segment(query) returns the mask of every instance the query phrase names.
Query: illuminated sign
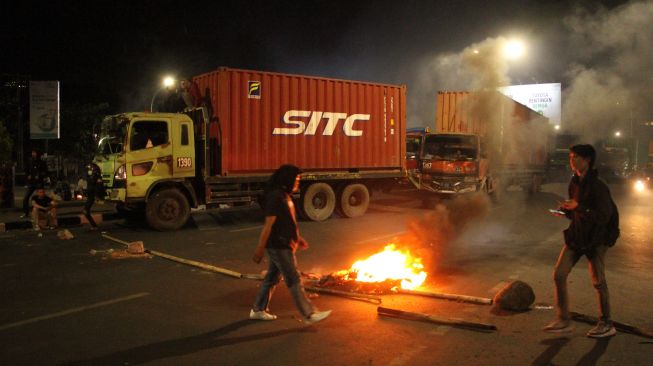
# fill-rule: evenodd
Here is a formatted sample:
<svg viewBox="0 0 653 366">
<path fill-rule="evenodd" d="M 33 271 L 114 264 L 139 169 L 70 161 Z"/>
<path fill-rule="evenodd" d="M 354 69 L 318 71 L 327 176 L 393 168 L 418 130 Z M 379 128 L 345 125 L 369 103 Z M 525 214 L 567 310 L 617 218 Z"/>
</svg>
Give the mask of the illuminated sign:
<svg viewBox="0 0 653 366">
<path fill-rule="evenodd" d="M 59 81 L 30 81 L 29 87 L 30 95 L 30 139 L 59 139 L 60 118 L 59 113 Z"/>
<path fill-rule="evenodd" d="M 560 125 L 561 121 L 561 83 L 548 83 L 544 84 L 515 85 L 499 88 L 500 92 L 518 102 L 525 105 L 548 118 L 551 124 L 556 125 Z"/>
</svg>

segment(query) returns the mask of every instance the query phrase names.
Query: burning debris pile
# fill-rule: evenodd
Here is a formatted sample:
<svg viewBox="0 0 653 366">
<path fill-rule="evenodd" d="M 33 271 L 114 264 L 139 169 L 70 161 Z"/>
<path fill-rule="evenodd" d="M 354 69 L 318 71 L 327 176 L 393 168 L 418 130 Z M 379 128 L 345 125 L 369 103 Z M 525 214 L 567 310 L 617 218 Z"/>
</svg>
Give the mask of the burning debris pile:
<svg viewBox="0 0 653 366">
<path fill-rule="evenodd" d="M 350 269 L 338 271 L 324 276 L 309 276 L 309 280 L 315 287 L 331 288 L 341 291 L 380 295 L 391 293 L 394 288 L 415 289 L 423 284 L 427 276 L 421 258 L 413 257 L 408 250 L 398 250 L 395 244 L 388 244 L 383 251 L 372 255 L 366 259 L 355 262 Z"/>
</svg>

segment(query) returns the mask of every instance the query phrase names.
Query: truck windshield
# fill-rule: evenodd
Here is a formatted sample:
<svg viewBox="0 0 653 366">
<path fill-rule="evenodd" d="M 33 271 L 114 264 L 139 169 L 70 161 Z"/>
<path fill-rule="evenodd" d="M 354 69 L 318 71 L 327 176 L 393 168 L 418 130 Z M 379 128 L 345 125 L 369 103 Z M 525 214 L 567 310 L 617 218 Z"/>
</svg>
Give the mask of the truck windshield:
<svg viewBox="0 0 653 366">
<path fill-rule="evenodd" d="M 100 133 L 100 138 L 98 142 L 97 154 L 113 154 L 123 152 L 123 144 L 125 140 L 126 132 L 127 120 L 123 118 L 112 116 L 106 118 L 101 122 Z"/>
<path fill-rule="evenodd" d="M 98 143 L 98 147 L 97 154 L 112 154 L 122 152 L 123 146 L 122 138 L 110 136 L 106 136 L 102 137 Z"/>
<path fill-rule="evenodd" d="M 424 159 L 431 159 L 454 160 L 461 160 L 472 161 L 477 158 L 478 151 L 477 136 L 461 135 L 431 135 L 426 137 L 424 148 Z"/>
<path fill-rule="evenodd" d="M 421 136 L 407 136 L 406 143 L 406 153 L 407 157 L 412 158 L 416 157 L 419 153 L 419 152 L 421 145 Z"/>
</svg>

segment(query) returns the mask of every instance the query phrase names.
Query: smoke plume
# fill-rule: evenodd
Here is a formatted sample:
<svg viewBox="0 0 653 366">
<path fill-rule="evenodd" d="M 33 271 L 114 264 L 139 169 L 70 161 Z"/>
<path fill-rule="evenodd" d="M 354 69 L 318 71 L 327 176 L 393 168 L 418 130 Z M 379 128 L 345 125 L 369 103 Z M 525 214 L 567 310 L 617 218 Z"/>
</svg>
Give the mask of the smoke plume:
<svg viewBox="0 0 653 366">
<path fill-rule="evenodd" d="M 469 224 L 475 220 L 482 218 L 488 213 L 490 204 L 487 195 L 483 193 L 461 196 L 454 199 L 440 202 L 436 205 L 434 210 L 426 214 L 422 217 L 413 219 L 408 225 L 408 234 L 399 242 L 414 243 L 417 247 L 416 252 L 424 261 L 430 270 L 436 269 L 442 258 L 453 249 L 456 241 L 465 230 Z"/>
<path fill-rule="evenodd" d="M 650 23 L 653 18 L 653 1 L 634 1 L 612 10 L 600 9 L 594 13 L 580 9 L 564 20 L 571 37 L 569 50 L 574 60 L 566 76 L 570 81 L 563 94 L 563 127 L 570 132 L 582 135 L 589 143 L 609 135 L 618 129 L 630 131 L 633 123 L 650 119 L 653 112 L 650 102 L 653 98 L 653 47 L 653 28 Z"/>
</svg>

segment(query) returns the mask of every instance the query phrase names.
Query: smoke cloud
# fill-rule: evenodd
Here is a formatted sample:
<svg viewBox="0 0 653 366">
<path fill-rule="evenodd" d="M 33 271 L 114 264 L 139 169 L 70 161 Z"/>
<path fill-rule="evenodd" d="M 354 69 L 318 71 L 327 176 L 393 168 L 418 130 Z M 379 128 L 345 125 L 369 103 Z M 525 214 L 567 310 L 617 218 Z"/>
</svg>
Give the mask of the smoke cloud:
<svg viewBox="0 0 653 366">
<path fill-rule="evenodd" d="M 437 265 L 452 249 L 457 248 L 454 244 L 470 223 L 484 217 L 489 211 L 490 204 L 486 194 L 481 193 L 464 196 L 459 196 L 454 199 L 440 202 L 436 204 L 435 209 L 422 217 L 413 219 L 408 225 L 408 233 L 399 241 L 403 243 L 416 243 L 415 253 L 422 258 L 428 270 L 437 270 Z"/>
<path fill-rule="evenodd" d="M 563 95 L 563 127 L 573 133 L 581 134 L 590 142 L 611 134 L 616 129 L 630 130 L 632 122 L 650 119 L 653 112 L 650 102 L 653 98 L 653 50 L 650 46 L 653 42 L 653 28 L 650 23 L 653 18 L 653 1 L 635 1 L 612 10 L 600 9 L 593 13 L 580 9 L 564 20 L 571 37 L 569 48 L 574 60 L 566 76 L 570 81 Z"/>
</svg>

